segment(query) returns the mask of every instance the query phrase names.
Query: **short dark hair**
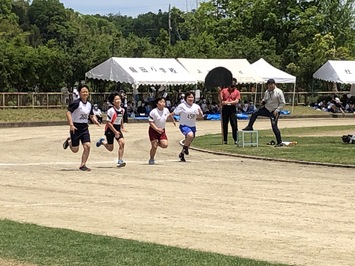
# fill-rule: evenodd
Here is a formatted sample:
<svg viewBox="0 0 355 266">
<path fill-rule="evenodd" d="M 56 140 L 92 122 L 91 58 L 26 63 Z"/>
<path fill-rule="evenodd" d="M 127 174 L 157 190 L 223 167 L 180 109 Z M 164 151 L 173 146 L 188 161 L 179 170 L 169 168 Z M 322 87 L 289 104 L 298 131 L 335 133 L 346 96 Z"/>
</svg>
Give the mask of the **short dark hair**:
<svg viewBox="0 0 355 266">
<path fill-rule="evenodd" d="M 267 82 L 267 84 L 275 84 L 275 80 L 273 79 L 269 79 Z"/>
<path fill-rule="evenodd" d="M 165 98 L 163 97 L 157 97 L 155 100 L 155 104 L 156 104 L 160 101 L 164 99 L 165 101 Z"/>
<path fill-rule="evenodd" d="M 109 103 L 113 104 L 114 99 L 117 95 L 118 96 L 121 98 L 120 94 L 116 92 L 112 93 L 111 93 L 108 98 Z"/>
<path fill-rule="evenodd" d="M 79 92 L 84 88 L 87 88 L 85 89 L 89 90 L 89 87 L 88 86 L 84 84 L 85 85 L 81 85 L 78 89 L 78 93 Z"/>
<path fill-rule="evenodd" d="M 188 92 L 186 92 L 184 98 L 184 100 L 186 100 L 188 96 L 193 95 L 194 98 L 195 96 L 194 92 L 190 91 Z"/>
</svg>

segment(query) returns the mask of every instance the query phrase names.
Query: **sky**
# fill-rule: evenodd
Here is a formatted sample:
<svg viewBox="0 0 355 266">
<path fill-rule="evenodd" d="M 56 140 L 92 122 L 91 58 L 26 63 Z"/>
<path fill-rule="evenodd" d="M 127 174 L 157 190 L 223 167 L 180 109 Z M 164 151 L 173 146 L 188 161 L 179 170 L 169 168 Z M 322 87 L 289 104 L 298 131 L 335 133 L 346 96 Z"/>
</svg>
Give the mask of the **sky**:
<svg viewBox="0 0 355 266">
<path fill-rule="evenodd" d="M 203 2 L 199 0 L 115 0 L 85 0 L 87 1 L 79 0 L 60 0 L 60 2 L 64 4 L 65 8 L 70 8 L 80 13 L 85 14 L 97 14 L 106 15 L 110 13 L 117 14 L 125 15 L 129 16 L 136 17 L 140 14 L 144 14 L 149 12 L 158 13 L 160 8 L 163 12 L 167 12 L 169 8 L 169 3 L 173 8 L 174 6 L 184 12 L 192 10 L 190 9 L 195 9 L 197 4 Z"/>
</svg>

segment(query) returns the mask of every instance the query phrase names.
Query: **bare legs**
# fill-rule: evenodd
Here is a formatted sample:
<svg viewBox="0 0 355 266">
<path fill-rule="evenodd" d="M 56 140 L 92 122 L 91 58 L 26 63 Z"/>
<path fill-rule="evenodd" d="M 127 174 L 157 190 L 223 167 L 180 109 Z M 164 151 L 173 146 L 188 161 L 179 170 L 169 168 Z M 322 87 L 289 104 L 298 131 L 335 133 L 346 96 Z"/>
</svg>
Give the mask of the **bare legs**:
<svg viewBox="0 0 355 266">
<path fill-rule="evenodd" d="M 154 161 L 154 158 L 158 147 L 164 148 L 164 149 L 168 147 L 168 140 L 164 139 L 163 139 L 159 141 L 157 140 L 155 140 L 151 141 L 150 157 L 150 161 Z"/>
</svg>

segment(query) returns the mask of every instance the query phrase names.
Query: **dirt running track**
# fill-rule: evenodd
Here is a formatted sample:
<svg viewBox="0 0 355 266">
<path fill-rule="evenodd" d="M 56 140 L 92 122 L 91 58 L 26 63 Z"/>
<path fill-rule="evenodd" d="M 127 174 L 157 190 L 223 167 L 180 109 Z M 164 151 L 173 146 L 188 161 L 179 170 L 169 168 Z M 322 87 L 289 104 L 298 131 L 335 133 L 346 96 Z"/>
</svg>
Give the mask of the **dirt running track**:
<svg viewBox="0 0 355 266">
<path fill-rule="evenodd" d="M 167 129 L 170 145 L 166 150 L 159 149 L 156 158 L 157 165 L 152 166 L 147 164 L 149 157 L 149 143 L 147 137 L 147 124 L 136 123 L 127 125 L 125 158 L 127 167 L 119 169 L 115 166 L 117 147 L 113 153 L 93 145 L 88 164 L 92 169 L 91 173 L 78 171 L 81 152 L 77 155 L 62 149 L 62 143 L 67 135 L 68 126 L 0 129 L 0 217 L 13 220 L 124 238 L 264 260 L 299 265 L 355 265 L 355 169 L 324 167 L 236 158 L 191 151 L 186 163 L 178 162 L 177 155 L 180 150 L 178 142 L 182 137 L 177 128 L 169 124 Z M 295 127 L 316 125 L 355 124 L 355 119 L 339 119 L 322 120 L 280 120 L 280 127 Z M 198 135 L 220 132 L 220 121 L 200 121 L 198 125 Z M 92 139 L 96 141 L 102 134 L 103 128 L 90 126 Z M 268 120 L 257 120 L 256 129 L 270 128 Z M 246 126 L 245 121 L 239 121 L 239 128 Z M 276 148 L 270 147 L 272 152 L 279 152 Z"/>
</svg>

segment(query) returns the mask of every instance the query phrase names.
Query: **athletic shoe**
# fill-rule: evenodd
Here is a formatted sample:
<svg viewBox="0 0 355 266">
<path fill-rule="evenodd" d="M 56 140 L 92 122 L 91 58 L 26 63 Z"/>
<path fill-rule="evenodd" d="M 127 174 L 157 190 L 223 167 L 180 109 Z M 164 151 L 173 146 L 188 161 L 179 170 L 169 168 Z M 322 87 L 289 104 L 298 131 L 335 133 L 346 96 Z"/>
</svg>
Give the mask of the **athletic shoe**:
<svg viewBox="0 0 355 266">
<path fill-rule="evenodd" d="M 185 155 L 189 155 L 189 151 L 188 148 L 184 148 L 183 151 Z"/>
<path fill-rule="evenodd" d="M 266 144 L 268 145 L 275 145 L 276 144 L 274 140 L 272 140 L 268 143 Z"/>
<path fill-rule="evenodd" d="M 180 161 L 182 162 L 186 162 L 185 157 L 184 159 L 184 154 L 182 151 L 179 155 Z"/>
<path fill-rule="evenodd" d="M 105 139 L 105 137 L 104 139 L 103 137 L 99 139 L 96 143 L 96 147 L 100 147 Z"/>
<path fill-rule="evenodd" d="M 124 167 L 126 164 L 123 160 L 118 160 L 117 167 Z"/>
<path fill-rule="evenodd" d="M 274 146 L 275 147 L 281 147 L 285 145 L 283 143 L 279 143 Z"/>
<path fill-rule="evenodd" d="M 227 144 L 227 141 L 224 141 L 223 144 Z"/>
<path fill-rule="evenodd" d="M 238 141 L 235 141 L 235 145 L 238 145 Z"/>
<path fill-rule="evenodd" d="M 246 131 L 253 131 L 254 130 L 253 127 L 249 126 L 247 126 L 241 130 Z"/>
<path fill-rule="evenodd" d="M 153 159 L 149 159 L 148 164 L 150 165 L 154 165 L 155 164 L 155 160 Z"/>
<path fill-rule="evenodd" d="M 70 138 L 68 137 L 63 144 L 63 148 L 66 149 L 69 147 L 69 142 Z"/>
<path fill-rule="evenodd" d="M 82 171 L 90 171 L 92 170 L 85 165 L 81 166 L 79 169 Z"/>
</svg>

